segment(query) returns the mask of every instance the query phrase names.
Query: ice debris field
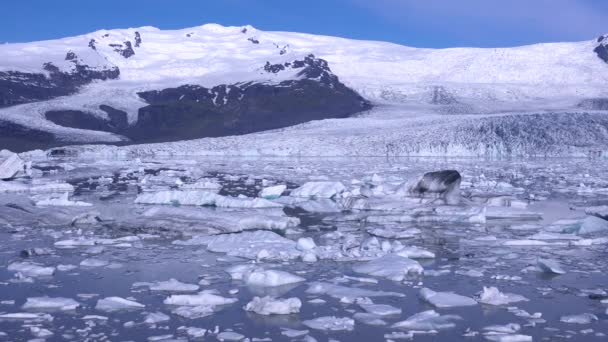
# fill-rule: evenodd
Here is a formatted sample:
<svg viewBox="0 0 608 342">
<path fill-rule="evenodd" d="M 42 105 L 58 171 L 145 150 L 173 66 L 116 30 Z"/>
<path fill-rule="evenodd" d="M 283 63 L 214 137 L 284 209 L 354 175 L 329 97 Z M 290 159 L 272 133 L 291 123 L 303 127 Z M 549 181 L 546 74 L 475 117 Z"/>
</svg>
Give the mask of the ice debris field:
<svg viewBox="0 0 608 342">
<path fill-rule="evenodd" d="M 380 341 L 606 341 L 608 332 L 608 285 L 606 249 L 608 245 L 608 163 L 604 160 L 570 159 L 480 162 L 474 159 L 296 158 L 103 159 L 63 158 L 12 154 L 3 150 L 0 159 L 0 341 Z"/>
</svg>

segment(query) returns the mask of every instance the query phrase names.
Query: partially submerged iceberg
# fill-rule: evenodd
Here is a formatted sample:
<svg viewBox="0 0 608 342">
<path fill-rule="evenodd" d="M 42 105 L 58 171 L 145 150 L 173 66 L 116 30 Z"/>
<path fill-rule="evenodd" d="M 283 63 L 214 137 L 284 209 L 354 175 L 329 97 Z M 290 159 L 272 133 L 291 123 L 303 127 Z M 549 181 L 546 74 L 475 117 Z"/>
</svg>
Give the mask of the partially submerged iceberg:
<svg viewBox="0 0 608 342">
<path fill-rule="evenodd" d="M 354 325 L 355 323 L 353 319 L 345 317 L 344 318 L 332 316 L 326 316 L 304 321 L 301 323 L 312 329 L 326 331 L 349 331 L 354 329 Z"/>
<path fill-rule="evenodd" d="M 287 272 L 278 270 L 267 270 L 251 265 L 239 265 L 229 268 L 227 271 L 234 280 L 243 280 L 247 285 L 255 287 L 274 287 L 297 283 L 305 281 L 305 279 Z"/>
<path fill-rule="evenodd" d="M 430 331 L 435 330 L 442 330 L 454 328 L 456 325 L 454 321 L 463 319 L 459 316 L 455 315 L 441 315 L 433 310 L 428 310 L 413 315 L 403 321 L 393 324 L 392 328 L 408 330 Z"/>
<path fill-rule="evenodd" d="M 283 315 L 295 313 L 299 313 L 302 303 L 299 298 L 275 299 L 269 296 L 263 297 L 259 297 L 255 296 L 248 304 L 244 306 L 244 311 L 251 311 L 263 315 Z"/>
<path fill-rule="evenodd" d="M 117 311 L 121 310 L 138 309 L 142 309 L 146 306 L 142 304 L 135 301 L 119 297 L 106 297 L 97 301 L 95 308 L 97 310 L 109 312 Z"/>
<path fill-rule="evenodd" d="M 608 205 L 604 205 L 602 206 L 598 206 L 586 208 L 585 213 L 589 215 L 593 216 L 606 220 L 608 220 Z"/>
<path fill-rule="evenodd" d="M 427 288 L 423 288 L 420 292 L 420 297 L 427 302 L 434 306 L 438 308 L 445 308 L 477 305 L 478 304 L 474 299 L 464 296 L 449 292 L 436 292 Z"/>
<path fill-rule="evenodd" d="M 7 180 L 11 179 L 15 177 L 20 173 L 25 172 L 26 166 L 25 162 L 15 153 L 11 152 L 7 150 L 2 150 L 0 153 L 0 180 Z"/>
<path fill-rule="evenodd" d="M 460 203 L 460 186 L 462 178 L 459 172 L 455 170 L 443 170 L 441 171 L 429 172 L 423 175 L 414 186 L 409 189 L 410 193 L 420 197 L 429 196 L 445 200 L 446 204 L 454 205 Z"/>
<path fill-rule="evenodd" d="M 249 259 L 286 260 L 297 259 L 301 253 L 296 247 L 296 242 L 282 237 L 274 232 L 268 231 L 253 231 L 248 232 L 211 236 L 204 239 L 209 251 L 227 253 L 227 255 L 241 257 Z"/>
<path fill-rule="evenodd" d="M 164 304 L 170 305 L 183 306 L 211 306 L 209 307 L 232 304 L 238 301 L 236 298 L 227 298 L 208 292 L 204 291 L 197 294 L 189 295 L 172 295 L 164 300 Z"/>
<path fill-rule="evenodd" d="M 32 297 L 28 298 L 22 308 L 25 310 L 32 310 L 55 311 L 69 311 L 74 310 L 80 306 L 80 303 L 70 298 L 54 297 Z"/>
<path fill-rule="evenodd" d="M 553 259 L 538 259 L 537 264 L 539 268 L 543 271 L 548 273 L 559 274 L 565 274 L 566 272 L 561 266 L 558 261 L 557 261 Z"/>
<path fill-rule="evenodd" d="M 270 200 L 280 197 L 287 188 L 287 186 L 285 185 L 277 185 L 275 186 L 267 187 L 263 189 L 259 192 L 259 197 Z"/>
<path fill-rule="evenodd" d="M 150 193 L 142 193 L 135 199 L 135 203 L 142 204 L 161 204 L 178 206 L 182 205 L 197 206 L 213 206 L 225 208 L 282 208 L 283 205 L 261 198 L 242 198 L 230 197 L 219 195 L 213 192 L 205 191 L 189 190 L 185 191 L 167 190 Z"/>
<path fill-rule="evenodd" d="M 402 281 L 409 275 L 423 273 L 424 269 L 417 261 L 401 256 L 393 254 L 388 254 L 359 265 L 353 266 L 353 270 L 358 273 L 367 274 L 373 276 L 381 277 L 396 281 Z"/>
<path fill-rule="evenodd" d="M 345 191 L 346 189 L 344 185 L 340 182 L 314 181 L 316 182 L 308 182 L 297 188 L 291 191 L 290 196 L 294 197 L 311 198 L 331 198 Z"/>
<path fill-rule="evenodd" d="M 512 303 L 524 301 L 529 301 L 526 297 L 516 294 L 508 293 L 503 293 L 499 291 L 497 287 L 484 287 L 479 299 L 479 302 L 483 304 L 494 305 L 506 305 Z"/>
</svg>

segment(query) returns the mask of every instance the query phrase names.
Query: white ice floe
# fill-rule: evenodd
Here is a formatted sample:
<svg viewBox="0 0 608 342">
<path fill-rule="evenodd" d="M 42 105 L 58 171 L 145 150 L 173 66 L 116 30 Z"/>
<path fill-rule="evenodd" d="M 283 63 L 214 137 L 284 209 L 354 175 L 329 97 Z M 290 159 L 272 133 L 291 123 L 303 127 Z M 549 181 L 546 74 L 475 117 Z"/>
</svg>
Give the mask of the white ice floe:
<svg viewBox="0 0 608 342">
<path fill-rule="evenodd" d="M 193 230 L 206 229 L 211 228 L 219 230 L 221 232 L 238 232 L 246 230 L 257 230 L 261 229 L 272 230 L 284 230 L 297 227 L 300 223 L 300 218 L 288 216 L 280 209 L 276 208 L 267 209 L 219 211 L 209 208 L 176 207 L 162 206 L 157 206 L 146 210 L 141 215 L 149 220 L 162 220 L 168 223 L 167 225 L 174 225 L 176 230 L 183 227 Z M 200 224 L 204 221 L 204 225 Z"/>
<path fill-rule="evenodd" d="M 308 182 L 297 188 L 291 191 L 290 196 L 294 197 L 311 198 L 331 198 L 341 193 L 346 190 L 345 186 L 340 182 L 335 182 L 315 181 L 313 182 Z"/>
<path fill-rule="evenodd" d="M 231 331 L 225 331 L 223 332 L 222 332 L 217 335 L 217 339 L 220 341 L 240 341 L 246 338 L 245 337 L 245 336 L 241 334 Z"/>
<path fill-rule="evenodd" d="M 309 237 L 298 238 L 296 248 L 301 251 L 308 251 L 313 249 L 317 246 L 316 245 L 313 239 Z"/>
<path fill-rule="evenodd" d="M 409 275 L 423 273 L 424 269 L 417 261 L 401 256 L 392 254 L 388 254 L 365 263 L 353 266 L 353 270 L 358 273 L 367 274 L 372 276 L 388 278 L 388 279 L 396 281 L 402 281 Z"/>
<path fill-rule="evenodd" d="M 435 258 L 435 254 L 433 252 L 414 246 L 405 246 L 401 248 L 394 248 L 395 254 L 404 257 L 412 259 L 430 259 Z"/>
<path fill-rule="evenodd" d="M 456 325 L 454 321 L 463 319 L 459 316 L 455 315 L 441 315 L 433 310 L 428 310 L 413 315 L 403 321 L 398 322 L 392 325 L 393 328 L 416 331 L 435 331 L 454 328 Z"/>
<path fill-rule="evenodd" d="M 373 314 L 379 316 L 384 316 L 399 315 L 403 312 L 401 309 L 385 304 L 362 303 L 358 305 L 368 313 Z"/>
<path fill-rule="evenodd" d="M 427 288 L 423 288 L 420 292 L 420 297 L 427 302 L 434 306 L 438 308 L 447 308 L 452 307 L 471 306 L 479 304 L 473 299 L 469 297 L 464 296 L 449 292 L 436 292 Z"/>
<path fill-rule="evenodd" d="M 329 316 L 319 317 L 314 319 L 308 320 L 303 321 L 302 324 L 312 329 L 326 331 L 349 331 L 354 329 L 355 322 L 352 318 Z"/>
<path fill-rule="evenodd" d="M 367 325 L 376 326 L 384 326 L 388 324 L 385 320 L 382 319 L 382 317 L 374 314 L 358 312 L 353 315 L 353 317 L 356 321 Z"/>
<path fill-rule="evenodd" d="M 566 272 L 562 267 L 557 260 L 551 259 L 538 259 L 537 262 L 538 267 L 544 272 L 548 273 L 559 274 L 565 274 Z"/>
<path fill-rule="evenodd" d="M 31 297 L 26 299 L 26 303 L 21 307 L 25 310 L 62 311 L 67 311 L 74 310 L 81 305 L 80 303 L 71 298 L 55 297 Z"/>
<path fill-rule="evenodd" d="M 151 283 L 143 282 L 133 284 L 133 287 L 148 287 L 152 291 L 180 292 L 189 292 L 198 291 L 200 287 L 198 285 L 185 283 L 179 281 L 173 278 L 166 281 L 159 281 Z"/>
<path fill-rule="evenodd" d="M 280 197 L 287 188 L 287 186 L 285 185 L 277 185 L 275 186 L 267 187 L 263 189 L 260 191 L 258 196 L 265 199 L 272 200 L 277 198 Z"/>
<path fill-rule="evenodd" d="M 38 197 L 34 198 L 36 206 L 81 206 L 79 207 L 86 206 L 92 206 L 92 204 L 90 203 L 79 201 L 75 201 L 69 200 L 69 192 L 65 192 L 61 194 L 54 194 L 42 197 Z"/>
<path fill-rule="evenodd" d="M 223 186 L 213 179 L 204 178 L 200 179 L 193 183 L 182 184 L 179 188 L 186 190 L 203 190 L 216 193 L 220 191 Z"/>
<path fill-rule="evenodd" d="M 523 301 L 529 301 L 526 297 L 516 294 L 510 293 L 503 293 L 499 291 L 497 287 L 484 287 L 479 299 L 479 302 L 483 304 L 494 305 L 506 305 L 512 303 Z"/>
<path fill-rule="evenodd" d="M 140 309 L 145 308 L 145 305 L 132 300 L 127 299 L 120 297 L 112 296 L 114 297 L 106 297 L 98 300 L 95 309 L 97 310 L 109 312 L 124 310 L 136 309 Z"/>
<path fill-rule="evenodd" d="M 181 306 L 173 310 L 172 313 L 185 318 L 190 319 L 197 319 L 209 316 L 213 314 L 215 306 L 209 305 L 200 305 L 198 306 Z"/>
<path fill-rule="evenodd" d="M 588 313 L 581 313 L 583 314 L 567 315 L 561 316 L 560 321 L 565 323 L 580 324 L 589 324 L 593 322 L 598 320 L 598 317 L 596 315 Z"/>
<path fill-rule="evenodd" d="M 404 297 L 402 293 L 393 292 L 377 291 L 354 287 L 349 287 L 322 282 L 314 282 L 309 284 L 309 288 L 306 291 L 306 293 L 316 295 L 327 295 L 340 300 L 341 302 L 354 303 L 359 298 L 370 297 Z"/>
<path fill-rule="evenodd" d="M 52 276 L 55 271 L 55 267 L 48 267 L 33 263 L 29 262 L 14 262 L 9 264 L 7 268 L 8 271 L 18 272 L 24 276 L 31 277 L 37 277 Z"/>
<path fill-rule="evenodd" d="M 249 303 L 244 306 L 244 310 L 254 312 L 258 314 L 265 315 L 283 315 L 295 313 L 299 313 L 302 303 L 299 298 L 276 299 L 268 296 L 264 297 L 259 297 L 255 296 Z"/>
<path fill-rule="evenodd" d="M 608 220 L 608 205 L 601 205 L 603 206 L 598 206 L 590 207 L 585 209 L 585 213 L 589 215 L 594 216 L 601 218 L 605 220 Z"/>
<path fill-rule="evenodd" d="M 278 270 L 266 270 L 262 268 L 251 265 L 236 265 L 226 270 L 231 275 L 232 279 L 239 280 L 243 280 L 247 285 L 255 287 L 273 287 L 297 283 L 305 281 L 305 279 L 287 272 Z"/>
<path fill-rule="evenodd" d="M 296 242 L 285 238 L 273 232 L 267 231 L 254 231 L 232 234 L 224 234 L 203 239 L 209 251 L 216 252 L 226 253 L 231 256 L 243 257 L 249 259 L 287 260 L 295 259 L 299 257 L 301 252 L 296 249 Z"/>
<path fill-rule="evenodd" d="M 0 153 L 0 180 L 5 180 L 10 179 L 25 171 L 25 164 L 23 160 L 18 155 L 7 150 L 2 150 Z"/>
<path fill-rule="evenodd" d="M 497 342 L 532 342 L 533 340 L 532 336 L 519 334 L 484 334 L 485 338 L 490 341 Z"/>
<path fill-rule="evenodd" d="M 12 313 L 0 314 L 0 319 L 13 320 L 36 321 L 53 321 L 53 316 L 47 313 L 31 313 L 21 312 L 19 313 Z"/>
<path fill-rule="evenodd" d="M 167 315 L 161 312 L 153 312 L 147 314 L 144 320 L 144 323 L 149 324 L 155 324 L 163 322 L 166 322 L 170 320 L 170 316 Z"/>
<path fill-rule="evenodd" d="M 208 292 L 204 291 L 197 294 L 187 295 L 172 295 L 164 300 L 164 304 L 170 305 L 183 306 L 211 306 L 209 307 L 232 304 L 238 301 L 234 298 L 227 298 Z"/>
<path fill-rule="evenodd" d="M 168 190 L 152 193 L 145 193 L 141 194 L 135 199 L 135 203 L 142 204 L 155 204 L 197 206 L 213 206 L 227 208 L 279 208 L 283 205 L 261 198 L 237 198 L 224 196 L 208 191 L 195 191 L 197 190 L 183 191 Z"/>
<path fill-rule="evenodd" d="M 101 267 L 108 266 L 110 261 L 106 260 L 93 258 L 88 258 L 86 259 L 85 259 L 80 262 L 80 266 L 85 267 L 93 268 L 97 267 Z"/>
<path fill-rule="evenodd" d="M 375 227 L 367 230 L 368 234 L 375 236 L 388 239 L 406 239 L 414 237 L 420 234 L 421 230 L 417 228 L 408 228 L 404 229 L 390 228 L 385 228 Z"/>
</svg>

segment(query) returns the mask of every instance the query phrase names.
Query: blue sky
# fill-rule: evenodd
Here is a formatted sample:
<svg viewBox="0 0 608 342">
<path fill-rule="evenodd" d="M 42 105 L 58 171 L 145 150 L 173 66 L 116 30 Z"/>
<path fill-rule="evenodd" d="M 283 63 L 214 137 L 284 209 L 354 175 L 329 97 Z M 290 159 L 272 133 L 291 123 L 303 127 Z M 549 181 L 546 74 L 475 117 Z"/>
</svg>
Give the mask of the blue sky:
<svg viewBox="0 0 608 342">
<path fill-rule="evenodd" d="M 587 40 L 608 32 L 608 0 L 301 0 L 105 0 L 101 1 L 79 0 L 2 0 L 1 8 L 3 13 L 0 23 L 0 42 L 22 42 L 56 38 L 81 34 L 101 29 L 153 26 L 163 29 L 184 28 L 209 23 L 235 26 L 250 24 L 259 29 L 303 32 L 361 39 L 379 40 L 420 47 L 443 47 L 466 46 L 491 47 L 512 46 L 543 42 Z"/>
</svg>

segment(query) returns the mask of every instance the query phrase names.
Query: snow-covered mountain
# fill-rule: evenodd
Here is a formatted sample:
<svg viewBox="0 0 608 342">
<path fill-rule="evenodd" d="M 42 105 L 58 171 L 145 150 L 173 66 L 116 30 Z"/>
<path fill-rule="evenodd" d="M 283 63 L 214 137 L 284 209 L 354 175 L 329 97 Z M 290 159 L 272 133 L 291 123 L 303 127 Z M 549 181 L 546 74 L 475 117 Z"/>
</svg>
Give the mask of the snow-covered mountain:
<svg viewBox="0 0 608 342">
<path fill-rule="evenodd" d="M 515 48 L 483 49 L 476 48 L 420 49 L 382 42 L 354 40 L 297 33 L 260 31 L 252 27 L 225 27 L 210 24 L 171 32 L 149 27 L 119 30 L 103 30 L 80 36 L 50 41 L 0 45 L 0 146 L 23 150 L 75 143 L 107 142 L 120 144 L 158 142 L 225 136 L 182 143 L 116 148 L 121 151 L 152 151 L 170 153 L 294 154 L 466 154 L 578 154 L 608 150 L 608 118 L 602 111 L 608 109 L 608 35 L 585 42 L 540 44 Z M 279 130 L 239 136 L 273 129 Z M 299 125 L 312 120 L 322 121 Z"/>
</svg>

